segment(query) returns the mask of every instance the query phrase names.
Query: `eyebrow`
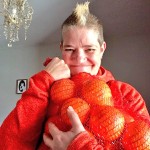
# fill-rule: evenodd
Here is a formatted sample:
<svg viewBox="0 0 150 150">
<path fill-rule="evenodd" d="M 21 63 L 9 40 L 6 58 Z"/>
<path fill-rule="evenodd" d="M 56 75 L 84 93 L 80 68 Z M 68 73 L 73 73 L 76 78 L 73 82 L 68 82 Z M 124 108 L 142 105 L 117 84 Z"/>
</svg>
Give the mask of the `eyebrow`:
<svg viewBox="0 0 150 150">
<path fill-rule="evenodd" d="M 95 45 L 85 45 L 83 46 L 84 48 L 89 47 L 98 47 Z M 75 47 L 72 45 L 64 45 L 64 47 Z"/>
<path fill-rule="evenodd" d="M 64 45 L 64 47 L 74 47 L 71 45 Z"/>
<path fill-rule="evenodd" d="M 95 45 L 85 45 L 82 47 L 98 47 Z"/>
</svg>

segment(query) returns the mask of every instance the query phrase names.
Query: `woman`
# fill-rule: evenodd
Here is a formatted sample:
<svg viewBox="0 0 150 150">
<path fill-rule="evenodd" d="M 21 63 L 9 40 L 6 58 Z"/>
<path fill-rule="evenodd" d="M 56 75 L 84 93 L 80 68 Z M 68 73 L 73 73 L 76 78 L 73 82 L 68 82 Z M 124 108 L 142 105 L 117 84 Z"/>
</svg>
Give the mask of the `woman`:
<svg viewBox="0 0 150 150">
<path fill-rule="evenodd" d="M 0 146 L 2 150 L 13 149 L 29 150 L 40 149 L 48 149 L 42 144 L 41 146 L 41 140 L 43 133 L 43 128 L 45 121 L 48 118 L 47 113 L 49 106 L 51 102 L 49 95 L 49 90 L 53 83 L 58 80 L 65 78 L 69 78 L 81 72 L 85 72 L 97 77 L 103 80 L 109 84 L 110 88 L 115 89 L 121 94 L 121 99 L 114 99 L 116 106 L 121 104 L 121 108 L 130 113 L 131 111 L 133 115 L 140 115 L 145 119 L 149 120 L 149 115 L 143 99 L 137 91 L 131 86 L 125 83 L 115 80 L 111 73 L 101 66 L 101 60 L 106 48 L 106 44 L 103 37 L 103 29 L 97 18 L 89 12 L 89 3 L 87 2 L 84 4 L 78 4 L 73 12 L 64 22 L 62 26 L 62 40 L 60 46 L 61 51 L 63 60 L 57 57 L 52 59 L 45 68 L 45 69 L 31 77 L 29 89 L 23 93 L 22 98 L 18 102 L 15 108 L 5 120 L 2 125 L 0 131 Z M 52 141 L 48 136 L 44 135 L 45 144 L 49 147 L 54 150 L 65 149 L 73 150 L 74 149 L 104 149 L 100 144 L 98 144 L 95 138 L 90 136 L 85 130 L 80 121 L 78 117 L 70 106 L 68 109 L 68 114 L 72 123 L 72 128 L 69 132 L 64 132 L 60 131 L 52 124 L 49 125 L 53 139 Z M 128 97 L 130 94 L 130 102 Z M 127 88 L 121 88 L 125 86 Z M 129 94 L 127 97 L 127 92 Z"/>
</svg>

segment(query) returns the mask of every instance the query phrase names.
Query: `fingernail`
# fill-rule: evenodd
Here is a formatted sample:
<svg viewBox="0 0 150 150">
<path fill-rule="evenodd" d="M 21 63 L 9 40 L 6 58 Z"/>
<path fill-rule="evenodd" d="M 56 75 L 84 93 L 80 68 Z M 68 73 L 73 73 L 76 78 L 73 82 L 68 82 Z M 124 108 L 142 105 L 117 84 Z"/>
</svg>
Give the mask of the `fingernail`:
<svg viewBox="0 0 150 150">
<path fill-rule="evenodd" d="M 74 111 L 72 106 L 69 106 L 68 109 L 68 111 Z"/>
<path fill-rule="evenodd" d="M 73 109 L 71 105 L 70 107 L 69 105 L 68 110 L 72 111 Z"/>
</svg>

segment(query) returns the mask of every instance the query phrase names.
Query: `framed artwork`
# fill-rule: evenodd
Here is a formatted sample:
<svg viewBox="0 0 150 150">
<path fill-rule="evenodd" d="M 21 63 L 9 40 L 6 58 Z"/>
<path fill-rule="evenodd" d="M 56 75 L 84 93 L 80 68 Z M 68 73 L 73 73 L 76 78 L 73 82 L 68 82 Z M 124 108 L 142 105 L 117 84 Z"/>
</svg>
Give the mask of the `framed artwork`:
<svg viewBox="0 0 150 150">
<path fill-rule="evenodd" d="M 16 92 L 17 94 L 21 94 L 25 91 L 27 90 L 28 84 L 28 79 L 19 79 L 17 80 L 16 81 Z"/>
</svg>

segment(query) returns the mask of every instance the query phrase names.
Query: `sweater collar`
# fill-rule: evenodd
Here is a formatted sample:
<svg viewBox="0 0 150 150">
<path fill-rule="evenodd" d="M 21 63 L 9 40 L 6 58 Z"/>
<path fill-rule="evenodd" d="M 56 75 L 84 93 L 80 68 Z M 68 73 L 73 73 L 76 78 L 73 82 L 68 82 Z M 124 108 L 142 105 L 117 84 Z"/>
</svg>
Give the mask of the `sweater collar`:
<svg viewBox="0 0 150 150">
<path fill-rule="evenodd" d="M 111 81 L 109 80 L 114 80 L 114 78 L 110 71 L 106 70 L 105 68 L 101 66 L 96 76 L 98 78 L 105 81 L 106 82 Z"/>
</svg>

